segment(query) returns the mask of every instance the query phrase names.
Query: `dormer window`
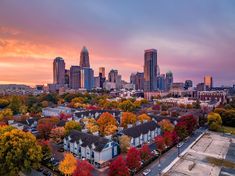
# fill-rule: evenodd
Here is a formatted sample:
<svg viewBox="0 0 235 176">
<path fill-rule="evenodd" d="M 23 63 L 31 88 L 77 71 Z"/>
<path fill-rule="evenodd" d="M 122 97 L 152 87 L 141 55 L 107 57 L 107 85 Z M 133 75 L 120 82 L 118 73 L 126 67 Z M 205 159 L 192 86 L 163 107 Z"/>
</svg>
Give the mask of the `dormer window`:
<svg viewBox="0 0 235 176">
<path fill-rule="evenodd" d="M 82 145 L 82 141 L 83 140 L 79 139 L 79 144 Z"/>
</svg>

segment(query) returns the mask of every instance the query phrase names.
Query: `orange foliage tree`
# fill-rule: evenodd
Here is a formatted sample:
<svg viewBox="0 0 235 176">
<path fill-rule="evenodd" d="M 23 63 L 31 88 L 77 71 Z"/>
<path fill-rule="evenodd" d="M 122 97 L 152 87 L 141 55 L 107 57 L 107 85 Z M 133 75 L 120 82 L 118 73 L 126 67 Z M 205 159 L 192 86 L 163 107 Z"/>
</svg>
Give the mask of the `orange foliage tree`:
<svg viewBox="0 0 235 176">
<path fill-rule="evenodd" d="M 97 121 L 98 126 L 99 124 L 99 130 L 101 134 L 105 135 L 106 131 L 105 133 L 105 129 L 108 130 L 107 126 L 112 125 L 117 127 L 117 122 L 113 115 L 109 114 L 111 113 L 105 112 L 104 113 L 103 112 Z"/>
<path fill-rule="evenodd" d="M 64 174 L 64 175 L 68 175 L 69 176 L 73 174 L 76 169 L 77 165 L 77 161 L 75 157 L 70 153 L 66 153 L 64 158 L 65 159 L 61 161 L 58 168 L 60 172 Z"/>
<path fill-rule="evenodd" d="M 137 119 L 142 122 L 145 120 L 150 121 L 151 121 L 151 117 L 146 114 L 142 114 L 138 116 Z"/>
<path fill-rule="evenodd" d="M 165 119 L 164 119 L 158 123 L 161 127 L 161 128 L 163 131 L 164 132 L 168 131 L 169 132 L 173 132 L 174 130 L 174 126 L 169 120 Z"/>
<path fill-rule="evenodd" d="M 121 120 L 121 126 L 125 128 L 127 128 L 128 123 L 129 124 L 133 124 L 136 123 L 137 119 L 136 115 L 130 112 L 123 112 Z"/>
</svg>

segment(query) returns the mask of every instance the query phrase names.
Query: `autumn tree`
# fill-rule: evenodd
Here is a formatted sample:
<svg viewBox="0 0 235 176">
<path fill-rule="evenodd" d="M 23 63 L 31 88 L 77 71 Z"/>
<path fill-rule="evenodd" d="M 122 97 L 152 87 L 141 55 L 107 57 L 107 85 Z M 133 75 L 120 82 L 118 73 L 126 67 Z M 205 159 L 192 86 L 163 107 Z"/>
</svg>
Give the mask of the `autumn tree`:
<svg viewBox="0 0 235 176">
<path fill-rule="evenodd" d="M 158 123 L 162 130 L 164 132 L 169 131 L 167 132 L 172 132 L 174 130 L 174 126 L 168 119 L 164 119 L 162 120 Z"/>
<path fill-rule="evenodd" d="M 73 176 L 92 176 L 91 171 L 95 168 L 86 160 L 77 160 L 77 166 L 74 172 L 73 171 Z"/>
<path fill-rule="evenodd" d="M 134 111 L 136 107 L 135 108 L 134 102 L 133 104 L 130 100 L 126 100 L 122 102 L 119 104 L 119 107 L 122 111 L 127 112 L 133 112 Z"/>
<path fill-rule="evenodd" d="M 124 112 L 122 113 L 121 122 L 121 126 L 125 128 L 127 128 L 127 125 L 130 124 L 135 124 L 137 120 L 137 119 L 136 115 L 130 112 Z"/>
<path fill-rule="evenodd" d="M 31 168 L 35 168 L 39 167 L 39 163 L 42 157 L 41 148 L 38 144 L 37 145 L 36 139 L 31 133 L 22 131 L 17 129 L 13 129 L 13 130 L 3 133 L 0 137 L 0 175 L 16 175 L 21 171 L 30 170 Z"/>
<path fill-rule="evenodd" d="M 146 120 L 147 121 L 151 121 L 151 117 L 146 114 L 142 114 L 138 116 L 137 119 L 137 120 L 142 122 Z"/>
<path fill-rule="evenodd" d="M 179 118 L 179 122 L 185 122 L 187 129 L 188 134 L 192 134 L 192 133 L 196 128 L 197 124 L 197 120 L 192 116 L 194 115 L 188 114 L 190 115 L 186 115 Z"/>
<path fill-rule="evenodd" d="M 94 133 L 99 131 L 99 127 L 96 120 L 93 118 L 88 118 L 83 120 L 87 121 L 85 123 L 85 125 L 89 132 Z"/>
<path fill-rule="evenodd" d="M 141 148 L 139 152 L 140 152 L 140 154 L 141 160 L 145 162 L 149 160 L 151 157 L 152 156 L 151 151 L 148 145 L 146 144 L 144 144 Z"/>
<path fill-rule="evenodd" d="M 45 161 L 51 159 L 52 155 L 52 154 L 51 150 L 49 146 L 49 141 L 47 140 L 38 140 L 38 143 L 41 147 L 42 151 L 42 155 L 43 161 Z"/>
<path fill-rule="evenodd" d="M 62 141 L 65 135 L 65 128 L 63 127 L 55 127 L 57 128 L 53 128 L 50 133 L 50 137 L 54 142 L 58 143 Z"/>
<path fill-rule="evenodd" d="M 169 147 L 172 146 L 173 142 L 174 143 L 173 139 L 174 141 L 173 136 L 173 132 L 165 131 L 167 132 L 164 132 L 163 136 L 165 144 L 165 145 Z"/>
<path fill-rule="evenodd" d="M 4 98 L 0 98 L 0 108 L 4 108 L 8 106 L 9 105 L 9 101 L 8 100 Z"/>
<path fill-rule="evenodd" d="M 112 125 L 107 125 L 104 130 L 104 134 L 105 136 L 112 135 L 117 131 L 117 127 L 118 126 L 114 125 L 110 124 Z"/>
<path fill-rule="evenodd" d="M 178 122 L 175 127 L 175 132 L 176 130 L 177 135 L 181 140 L 186 138 L 189 134 L 188 133 L 187 126 L 186 122 Z"/>
<path fill-rule="evenodd" d="M 115 159 L 115 160 L 111 162 L 109 169 L 109 176 L 130 176 L 130 174 L 128 170 L 128 166 L 127 168 L 126 163 L 122 156 L 121 155 L 116 158 L 118 159 Z"/>
<path fill-rule="evenodd" d="M 124 153 L 126 153 L 130 147 L 131 143 L 131 141 L 130 137 L 127 136 L 127 135 L 123 135 L 119 137 L 119 142 L 121 151 Z"/>
<path fill-rule="evenodd" d="M 105 134 L 110 132 L 106 131 L 105 130 L 105 129 L 108 130 L 111 128 L 107 129 L 109 128 L 106 129 L 107 126 L 112 125 L 117 127 L 117 122 L 113 115 L 109 114 L 111 113 L 105 112 L 101 114 L 97 121 L 97 123 L 99 126 L 99 130 L 102 135 L 106 135 Z M 112 132 L 114 132 L 113 129 Z"/>
<path fill-rule="evenodd" d="M 65 153 L 64 160 L 61 161 L 58 168 L 60 172 L 64 174 L 64 175 L 71 176 L 73 174 L 77 167 L 77 161 L 75 157 L 70 153 Z"/>
<path fill-rule="evenodd" d="M 0 126 L 0 135 L 5 134 L 3 133 L 8 132 L 14 129 L 15 129 L 15 127 L 8 125 L 4 125 Z"/>
<path fill-rule="evenodd" d="M 221 116 L 217 113 L 211 112 L 210 114 L 209 112 L 207 119 L 208 117 L 208 121 L 209 129 L 213 131 L 217 131 L 221 128 L 222 122 Z"/>
<path fill-rule="evenodd" d="M 166 147 L 164 137 L 160 136 L 156 136 L 155 138 L 155 142 L 158 150 L 161 152 L 164 150 L 165 150 L 165 145 Z"/>
<path fill-rule="evenodd" d="M 128 150 L 126 159 L 127 165 L 129 169 L 135 172 L 141 165 L 140 166 L 141 162 L 140 164 L 141 160 L 140 153 L 136 148 L 133 147 Z"/>
<path fill-rule="evenodd" d="M 13 113 L 11 109 L 7 108 L 6 108 L 0 111 L 0 121 L 4 121 L 7 122 L 7 121 L 12 119 L 13 117 Z"/>
<path fill-rule="evenodd" d="M 66 122 L 65 127 L 65 133 L 68 134 L 73 130 L 76 130 L 81 131 L 81 127 L 79 123 L 80 122 L 77 122 L 73 120 L 71 121 Z"/>
<path fill-rule="evenodd" d="M 59 119 L 55 117 L 50 117 L 52 118 L 44 118 L 39 120 L 38 122 L 37 129 L 41 137 L 41 138 L 48 139 L 49 139 L 50 131 L 51 133 L 52 128 L 54 128 L 59 121 Z"/>
</svg>

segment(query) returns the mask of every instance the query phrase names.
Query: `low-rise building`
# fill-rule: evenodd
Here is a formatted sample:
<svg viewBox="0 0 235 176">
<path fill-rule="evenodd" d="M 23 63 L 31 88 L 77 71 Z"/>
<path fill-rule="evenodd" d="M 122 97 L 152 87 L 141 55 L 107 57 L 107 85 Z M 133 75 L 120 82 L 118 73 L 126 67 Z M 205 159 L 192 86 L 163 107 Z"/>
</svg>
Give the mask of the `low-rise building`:
<svg viewBox="0 0 235 176">
<path fill-rule="evenodd" d="M 109 139 L 102 137 L 82 132 L 76 130 L 72 130 L 67 137 L 64 138 L 64 149 L 73 153 L 82 159 L 86 159 L 96 166 L 100 167 L 119 154 L 119 145 L 115 142 Z"/>
<path fill-rule="evenodd" d="M 72 114 L 72 109 L 67 107 L 59 106 L 60 107 L 53 108 L 49 107 L 45 108 L 42 109 L 42 115 L 45 116 L 58 116 L 62 113 L 67 114 Z"/>
<path fill-rule="evenodd" d="M 135 126 L 124 129 L 121 133 L 125 135 L 126 135 L 131 138 L 131 146 L 136 147 L 140 146 L 145 143 L 149 142 L 155 138 L 157 136 L 161 134 L 161 129 L 159 125 L 154 121 L 149 121 L 151 122 L 145 122 Z"/>
</svg>

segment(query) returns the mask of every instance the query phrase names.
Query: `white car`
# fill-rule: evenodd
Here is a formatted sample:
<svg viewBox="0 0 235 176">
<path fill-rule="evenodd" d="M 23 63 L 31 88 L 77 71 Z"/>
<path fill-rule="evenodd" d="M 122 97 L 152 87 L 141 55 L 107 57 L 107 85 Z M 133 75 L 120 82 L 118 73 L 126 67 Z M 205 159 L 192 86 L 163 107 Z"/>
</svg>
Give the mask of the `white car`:
<svg viewBox="0 0 235 176">
<path fill-rule="evenodd" d="M 143 175 L 145 176 L 149 174 L 151 171 L 150 169 L 147 169 L 143 171 Z"/>
<path fill-rule="evenodd" d="M 158 156 L 159 154 L 159 152 L 155 150 L 152 151 L 153 154 Z"/>
<path fill-rule="evenodd" d="M 181 142 L 178 144 L 177 145 L 178 149 L 180 146 L 181 148 L 184 143 L 185 142 L 183 142 Z"/>
</svg>

